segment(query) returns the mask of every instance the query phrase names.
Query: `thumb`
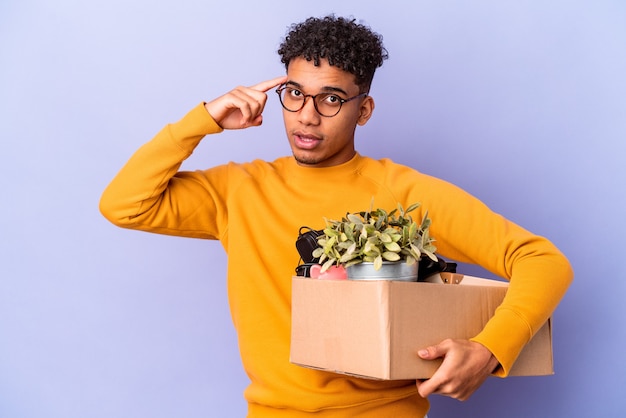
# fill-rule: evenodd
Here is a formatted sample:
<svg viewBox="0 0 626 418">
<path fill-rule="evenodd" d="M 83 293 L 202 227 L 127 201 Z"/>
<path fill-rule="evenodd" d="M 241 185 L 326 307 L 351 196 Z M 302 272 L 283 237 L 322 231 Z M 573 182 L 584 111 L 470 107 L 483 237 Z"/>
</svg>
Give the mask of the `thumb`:
<svg viewBox="0 0 626 418">
<path fill-rule="evenodd" d="M 437 345 L 431 346 L 418 350 L 418 356 L 425 360 L 431 360 L 445 356 L 445 351 L 441 345 L 442 344 Z"/>
</svg>

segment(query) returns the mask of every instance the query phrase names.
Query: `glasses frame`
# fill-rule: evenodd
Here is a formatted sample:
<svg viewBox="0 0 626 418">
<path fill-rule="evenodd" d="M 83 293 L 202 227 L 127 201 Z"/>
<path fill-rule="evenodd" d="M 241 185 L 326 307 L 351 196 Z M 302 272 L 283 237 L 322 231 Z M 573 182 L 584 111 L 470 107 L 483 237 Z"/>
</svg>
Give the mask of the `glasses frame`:
<svg viewBox="0 0 626 418">
<path fill-rule="evenodd" d="M 306 104 L 307 99 L 311 97 L 315 109 L 318 114 L 323 117 L 333 117 L 337 115 L 340 111 L 344 103 L 346 103 L 356 99 L 362 96 L 364 97 L 368 95 L 368 93 L 361 93 L 355 96 L 345 99 L 341 98 L 340 96 L 335 93 L 331 93 L 325 92 L 314 95 L 306 94 L 302 93 L 298 88 L 293 88 L 300 91 L 303 95 L 302 103 L 299 109 L 294 110 L 287 108 L 283 102 L 282 97 L 282 92 L 290 86 L 283 84 L 276 89 L 281 105 L 285 110 L 294 113 L 299 112 Z M 317 106 L 316 96 L 317 97 L 321 95 L 332 95 L 336 96 L 339 100 L 340 105 L 339 106 L 336 113 L 332 115 L 325 115 L 320 112 Z"/>
</svg>

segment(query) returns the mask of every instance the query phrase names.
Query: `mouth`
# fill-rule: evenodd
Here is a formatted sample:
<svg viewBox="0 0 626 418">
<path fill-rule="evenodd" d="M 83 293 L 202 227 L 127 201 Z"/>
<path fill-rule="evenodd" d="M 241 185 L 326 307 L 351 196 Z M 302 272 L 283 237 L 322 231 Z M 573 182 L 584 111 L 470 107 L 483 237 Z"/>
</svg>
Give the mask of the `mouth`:
<svg viewBox="0 0 626 418">
<path fill-rule="evenodd" d="M 315 135 L 301 132 L 293 132 L 294 145 L 298 148 L 303 149 L 312 149 L 316 147 L 322 140 L 321 138 Z"/>
</svg>

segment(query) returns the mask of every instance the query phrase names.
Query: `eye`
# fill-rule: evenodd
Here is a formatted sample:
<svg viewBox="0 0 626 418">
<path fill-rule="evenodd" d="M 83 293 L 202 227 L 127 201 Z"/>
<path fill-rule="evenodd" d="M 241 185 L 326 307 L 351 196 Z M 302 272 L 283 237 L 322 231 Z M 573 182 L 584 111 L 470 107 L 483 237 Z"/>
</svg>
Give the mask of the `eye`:
<svg viewBox="0 0 626 418">
<path fill-rule="evenodd" d="M 288 87 L 286 90 L 287 94 L 293 98 L 301 98 L 303 95 L 301 91 L 297 89 Z"/>
<path fill-rule="evenodd" d="M 324 95 L 321 101 L 323 103 L 326 105 L 333 106 L 337 106 L 341 104 L 341 99 L 339 96 L 332 94 L 326 94 L 328 95 Z"/>
</svg>

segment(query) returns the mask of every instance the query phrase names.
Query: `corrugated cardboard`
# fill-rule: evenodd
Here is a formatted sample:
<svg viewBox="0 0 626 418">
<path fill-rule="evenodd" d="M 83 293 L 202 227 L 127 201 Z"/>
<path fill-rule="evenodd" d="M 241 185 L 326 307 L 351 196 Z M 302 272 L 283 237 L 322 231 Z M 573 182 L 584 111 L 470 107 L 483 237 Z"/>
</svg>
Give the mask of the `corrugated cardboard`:
<svg viewBox="0 0 626 418">
<path fill-rule="evenodd" d="M 293 278 L 292 305 L 291 362 L 303 366 L 368 378 L 389 380 L 430 378 L 441 362 L 421 360 L 417 355 L 417 349 L 438 343 L 447 338 L 471 338 L 481 330 L 503 300 L 508 284 L 503 282 L 446 273 L 434 277 L 435 283 L 388 281 L 320 280 L 298 277 Z M 551 321 L 548 321 L 523 350 L 511 371 L 511 375 L 524 376 L 553 374 Z"/>
</svg>

